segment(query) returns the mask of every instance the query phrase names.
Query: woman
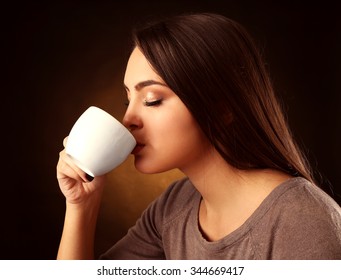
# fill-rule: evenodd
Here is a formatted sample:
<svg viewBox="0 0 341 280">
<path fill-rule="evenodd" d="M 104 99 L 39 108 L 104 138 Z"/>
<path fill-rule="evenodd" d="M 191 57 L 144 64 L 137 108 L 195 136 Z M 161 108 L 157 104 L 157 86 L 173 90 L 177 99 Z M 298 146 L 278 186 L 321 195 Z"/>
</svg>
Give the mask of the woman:
<svg viewBox="0 0 341 280">
<path fill-rule="evenodd" d="M 142 173 L 157 173 L 178 167 L 187 177 L 174 183 L 146 209 L 134 227 L 129 230 L 126 236 L 100 257 L 114 259 L 341 259 L 341 209 L 331 198 L 315 185 L 306 160 L 294 141 L 275 95 L 266 69 L 259 53 L 247 32 L 238 23 L 217 14 L 193 14 L 178 16 L 144 26 L 133 33 L 134 47 L 127 65 L 124 82 L 129 102 L 123 122 L 131 131 L 138 143 L 134 151 L 136 168 Z M 76 259 L 93 258 L 93 243 L 96 220 L 105 178 L 97 177 L 91 180 L 68 159 L 62 150 L 57 168 L 57 175 L 60 187 L 66 198 L 67 205 L 64 229 L 58 254 L 59 259 Z"/>
</svg>

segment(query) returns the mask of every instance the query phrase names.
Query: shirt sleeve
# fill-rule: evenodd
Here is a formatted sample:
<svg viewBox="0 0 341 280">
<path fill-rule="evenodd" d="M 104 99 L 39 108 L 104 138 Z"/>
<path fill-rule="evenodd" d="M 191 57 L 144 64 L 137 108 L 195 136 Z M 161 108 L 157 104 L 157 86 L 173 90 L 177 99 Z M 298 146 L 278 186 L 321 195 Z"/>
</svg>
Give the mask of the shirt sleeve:
<svg viewBox="0 0 341 280">
<path fill-rule="evenodd" d="M 127 234 L 111 248 L 106 252 L 100 256 L 100 259 L 141 260 L 159 260 L 166 259 L 165 243 L 169 244 L 170 240 L 164 240 L 164 233 L 167 223 L 177 218 L 184 210 L 188 208 L 189 203 L 196 192 L 186 177 L 185 178 L 175 181 L 156 199 L 146 209 L 133 227 L 129 229 Z M 181 242 L 181 240 L 176 240 L 176 242 Z"/>
<path fill-rule="evenodd" d="M 105 253 L 100 256 L 100 259 L 140 260 L 155 259 L 163 259 L 165 258 L 163 250 L 161 234 L 160 234 L 162 222 L 160 220 L 158 210 L 160 198 L 158 198 L 144 211 L 133 227 L 129 229 L 127 234 Z"/>
</svg>

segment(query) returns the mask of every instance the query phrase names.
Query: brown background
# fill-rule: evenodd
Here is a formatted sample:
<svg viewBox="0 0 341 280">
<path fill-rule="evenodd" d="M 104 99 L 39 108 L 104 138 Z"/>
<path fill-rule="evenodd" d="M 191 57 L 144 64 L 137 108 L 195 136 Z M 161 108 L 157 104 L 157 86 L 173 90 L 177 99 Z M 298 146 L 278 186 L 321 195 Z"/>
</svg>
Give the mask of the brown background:
<svg viewBox="0 0 341 280">
<path fill-rule="evenodd" d="M 125 98 L 122 83 L 128 51 L 127 45 L 131 26 L 140 20 L 150 16 L 192 11 L 203 11 L 218 12 L 237 20 L 246 26 L 263 47 L 276 89 L 286 104 L 289 121 L 298 140 L 303 143 L 314 166 L 318 168 L 324 177 L 324 188 L 332 195 L 327 180 L 333 185 L 335 199 L 341 204 L 340 146 L 340 22 L 336 7 L 327 2 L 303 4 L 273 1 L 172 1 L 49 1 L 45 4 L 29 1 L 2 6 L 2 62 L 3 67 L 2 100 L 2 164 L 0 246 L 0 259 L 55 259 L 62 228 L 65 204 L 55 177 L 55 168 L 64 138 L 79 115 L 90 105 L 96 105 L 106 110 L 119 119 L 123 118 Z M 152 175 L 143 175 L 136 172 L 130 159 L 111 173 L 101 209 L 96 240 L 96 256 L 111 245 L 126 232 L 147 205 L 172 181 L 183 175 L 175 170 L 164 174 Z"/>
</svg>

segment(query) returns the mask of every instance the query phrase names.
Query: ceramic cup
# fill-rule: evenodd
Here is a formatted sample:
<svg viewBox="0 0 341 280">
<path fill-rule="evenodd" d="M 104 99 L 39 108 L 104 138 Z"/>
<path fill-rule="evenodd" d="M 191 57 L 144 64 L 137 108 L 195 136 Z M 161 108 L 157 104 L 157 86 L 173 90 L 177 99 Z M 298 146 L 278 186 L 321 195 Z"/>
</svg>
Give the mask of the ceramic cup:
<svg viewBox="0 0 341 280">
<path fill-rule="evenodd" d="M 74 163 L 81 169 L 88 174 L 94 177 L 107 173 L 125 161 L 128 156 L 136 145 L 136 141 L 131 133 L 121 123 L 108 113 L 97 107 L 91 106 L 83 113 L 75 123 L 70 132 L 68 138 L 66 145 L 66 154 L 71 157 Z"/>
</svg>

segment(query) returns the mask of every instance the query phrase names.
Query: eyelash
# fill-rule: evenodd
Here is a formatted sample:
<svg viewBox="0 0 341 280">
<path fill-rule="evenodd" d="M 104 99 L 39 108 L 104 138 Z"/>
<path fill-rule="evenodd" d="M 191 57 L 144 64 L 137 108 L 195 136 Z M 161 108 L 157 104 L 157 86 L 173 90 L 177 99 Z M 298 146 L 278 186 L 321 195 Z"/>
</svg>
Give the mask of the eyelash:
<svg viewBox="0 0 341 280">
<path fill-rule="evenodd" d="M 157 106 L 161 104 L 162 100 L 163 99 L 157 99 L 159 100 L 150 101 L 146 101 L 146 99 L 143 103 L 144 105 L 149 107 L 150 106 Z"/>
<path fill-rule="evenodd" d="M 162 99 L 157 99 L 159 100 L 149 101 L 143 101 L 144 106 L 150 107 L 153 106 L 157 106 L 161 104 L 162 103 Z M 130 102 L 128 101 L 123 104 L 128 107 Z"/>
</svg>

